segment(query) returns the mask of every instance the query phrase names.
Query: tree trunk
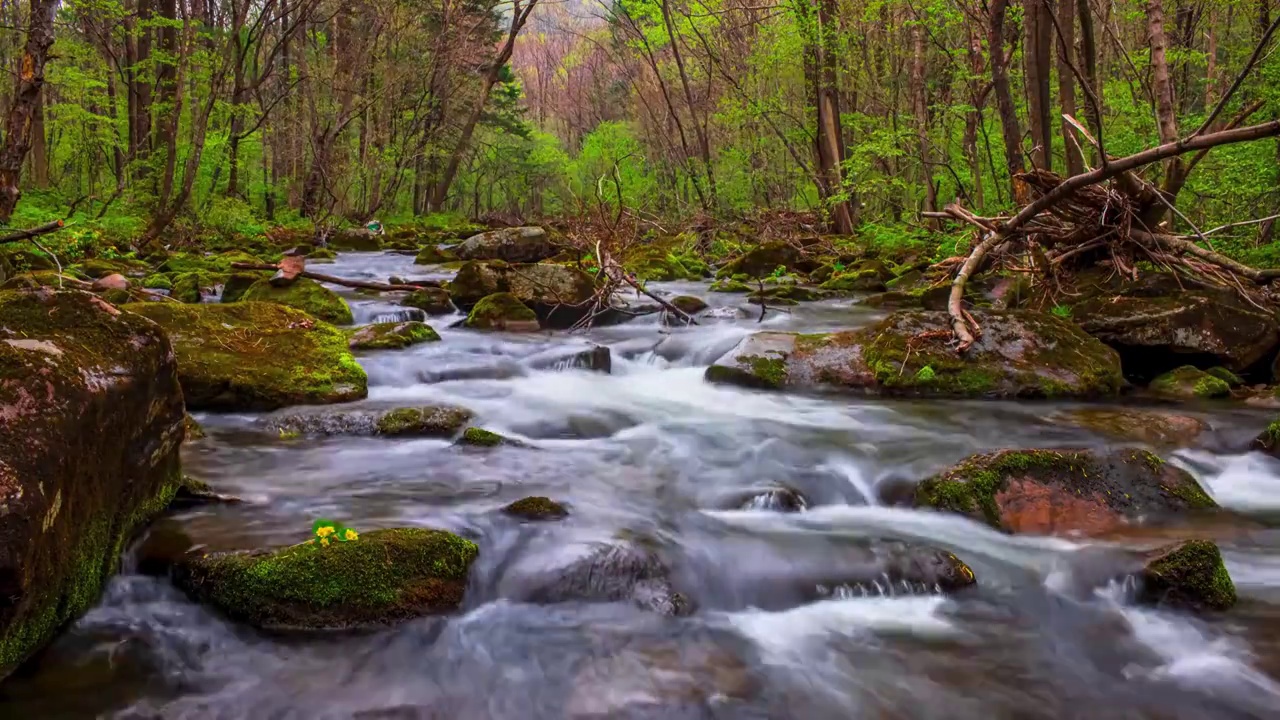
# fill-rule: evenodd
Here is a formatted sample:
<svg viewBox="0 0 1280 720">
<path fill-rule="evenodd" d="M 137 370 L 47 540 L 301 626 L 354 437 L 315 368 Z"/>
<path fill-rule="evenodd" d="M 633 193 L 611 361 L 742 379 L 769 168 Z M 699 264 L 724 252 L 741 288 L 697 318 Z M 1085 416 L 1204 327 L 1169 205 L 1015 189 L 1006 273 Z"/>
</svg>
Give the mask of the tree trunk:
<svg viewBox="0 0 1280 720">
<path fill-rule="evenodd" d="M 1168 42 L 1165 30 L 1165 19 L 1162 0 L 1147 0 L 1146 10 L 1151 53 L 1152 83 L 1155 97 L 1157 125 L 1161 144 L 1167 144 L 1178 140 L 1174 96 L 1167 55 Z M 1176 156 L 1164 161 L 1164 180 L 1161 191 L 1169 202 L 1174 201 L 1185 180 L 1184 165 L 1180 157 Z M 1154 231 L 1167 211 L 1164 203 L 1157 202 L 1144 211 L 1141 219 L 1146 226 Z"/>
<path fill-rule="evenodd" d="M 1078 67 L 1087 85 L 1085 89 L 1087 95 L 1091 94 L 1095 97 L 1101 98 L 1100 86 L 1097 80 L 1098 55 L 1090 0 L 1076 0 L 1077 18 L 1080 25 L 1080 38 Z M 1097 115 L 1100 108 L 1096 108 L 1092 101 L 1086 103 L 1085 113 L 1088 125 L 1095 138 L 1102 140 L 1101 118 Z M 1101 164 L 1100 152 L 1095 147 L 1091 152 L 1095 165 Z"/>
<path fill-rule="evenodd" d="M 8 223 L 20 197 L 21 170 L 31 146 L 35 112 L 44 80 L 44 71 L 50 49 L 54 41 L 54 20 L 60 0 L 32 0 L 26 41 L 15 83 L 14 94 L 7 114 L 4 142 L 0 149 L 0 222 Z"/>
<path fill-rule="evenodd" d="M 924 17 L 911 24 L 912 52 L 912 63 L 910 77 L 910 94 L 916 127 L 917 147 L 921 169 L 920 178 L 926 189 L 924 212 L 935 212 L 937 208 L 937 196 L 929 157 L 928 114 L 926 83 L 926 51 L 924 25 Z"/>
<path fill-rule="evenodd" d="M 45 99 L 46 93 L 43 89 L 38 93 L 34 108 L 32 131 L 31 166 L 31 182 L 37 188 L 46 190 L 49 186 L 49 167 L 46 140 L 45 117 Z"/>
<path fill-rule="evenodd" d="M 1061 32 L 1057 46 L 1057 64 L 1059 101 L 1061 114 L 1077 118 L 1076 91 L 1075 77 L 1071 67 L 1073 63 L 1072 57 L 1075 47 L 1075 9 L 1073 0 L 1059 0 L 1057 11 L 1057 27 Z M 1074 131 L 1069 123 L 1063 120 L 1061 125 L 1067 174 L 1074 175 L 1083 172 L 1084 167 L 1080 143 L 1074 135 Z"/>
<path fill-rule="evenodd" d="M 1018 184 L 1014 179 L 1015 175 L 1024 171 L 1024 163 L 1021 147 L 1021 131 L 1009 84 L 1007 61 L 1005 54 L 1004 25 L 1010 0 L 991 0 L 988 50 L 993 82 L 993 88 L 1001 121 L 1006 155 L 1006 168 L 1009 174 L 1013 197 L 1019 198 Z"/>
<path fill-rule="evenodd" d="M 156 72 L 156 87 L 157 113 L 154 131 L 153 150 L 163 148 L 165 153 L 158 206 L 163 207 L 169 203 L 173 193 L 178 152 L 177 141 L 177 131 L 181 113 L 179 97 L 180 91 L 178 75 L 179 52 L 178 47 L 178 31 L 176 26 L 176 0 L 159 0 L 158 12 L 164 23 L 159 31 L 160 55 Z"/>
<path fill-rule="evenodd" d="M 1024 55 L 1027 91 L 1029 102 L 1029 124 L 1033 146 L 1031 163 L 1039 169 L 1052 170 L 1052 136 L 1050 79 L 1052 36 L 1052 21 L 1048 4 L 1052 0 L 1023 0 L 1025 35 Z"/>
</svg>

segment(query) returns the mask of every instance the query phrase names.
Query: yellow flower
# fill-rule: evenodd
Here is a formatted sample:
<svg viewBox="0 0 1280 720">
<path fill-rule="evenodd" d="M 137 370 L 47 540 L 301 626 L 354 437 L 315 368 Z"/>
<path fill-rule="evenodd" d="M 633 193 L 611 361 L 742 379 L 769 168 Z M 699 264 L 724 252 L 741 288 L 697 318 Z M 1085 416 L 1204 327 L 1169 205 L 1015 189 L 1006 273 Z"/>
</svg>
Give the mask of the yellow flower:
<svg viewBox="0 0 1280 720">
<path fill-rule="evenodd" d="M 321 545 L 326 547 L 329 546 L 330 542 L 328 538 L 324 537 L 325 538 L 321 538 L 320 543 Z"/>
<path fill-rule="evenodd" d="M 344 536 L 346 540 L 351 541 L 358 539 L 358 533 L 351 529 L 346 529 Z"/>
<path fill-rule="evenodd" d="M 331 526 L 325 526 L 317 529 L 316 531 L 316 535 L 321 538 L 326 538 L 331 535 L 335 532 L 335 528 Z"/>
</svg>

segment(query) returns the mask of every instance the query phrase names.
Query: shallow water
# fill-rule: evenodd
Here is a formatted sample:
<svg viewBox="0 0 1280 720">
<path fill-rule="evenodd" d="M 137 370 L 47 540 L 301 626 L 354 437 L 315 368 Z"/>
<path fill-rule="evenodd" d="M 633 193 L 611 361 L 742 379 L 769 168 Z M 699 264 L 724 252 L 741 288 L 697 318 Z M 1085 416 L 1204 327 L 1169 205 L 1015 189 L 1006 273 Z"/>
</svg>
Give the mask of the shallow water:
<svg viewBox="0 0 1280 720">
<path fill-rule="evenodd" d="M 369 407 L 451 402 L 473 410 L 478 424 L 528 444 L 479 452 L 436 440 L 345 438 L 284 440 L 263 431 L 261 415 L 202 416 L 209 438 L 184 448 L 186 470 L 245 504 L 195 509 L 166 520 L 213 549 L 297 543 L 318 515 L 364 529 L 411 524 L 448 528 L 476 539 L 481 548 L 463 609 L 455 616 L 417 620 L 379 633 L 311 639 L 268 637 L 229 623 L 128 562 L 99 605 L 48 650 L 0 687 L 0 717 L 29 718 L 1212 718 L 1276 717 L 1280 704 L 1280 461 L 1230 451 L 1267 422 L 1266 413 L 1209 406 L 1192 410 L 1212 428 L 1193 448 L 1161 452 L 1195 473 L 1218 501 L 1250 518 L 1133 534 L 1104 543 L 1003 535 L 966 519 L 890 506 L 913 482 L 973 452 L 1015 446 L 1093 447 L 1116 442 L 1057 420 L 1061 406 L 1041 403 L 885 402 L 759 393 L 703 383 L 703 369 L 747 333 L 765 328 L 810 331 L 855 327 L 881 317 L 848 301 L 807 304 L 757 320 L 760 309 L 692 282 L 656 285 L 662 292 L 705 296 L 721 317 L 694 328 L 663 328 L 658 315 L 584 334 L 501 335 L 450 329 L 460 316 L 429 319 L 444 341 L 360 357 L 370 376 Z M 1143 547 L 1194 534 L 1219 540 L 1242 599 L 1237 609 L 1214 620 L 1132 606 L 1124 589 L 1092 572 L 1098 551 L 1120 545 Z M 697 608 L 689 617 L 663 617 L 626 604 L 521 602 L 526 579 L 621 536 L 645 538 L 671 560 L 676 584 Z M 980 585 L 950 598 L 901 593 L 797 598 L 795 583 L 847 565 L 861 543 L 893 538 L 952 551 L 973 567 Z M 363 279 L 448 277 L 412 266 L 412 256 L 344 253 L 325 272 Z M 547 495 L 568 503 L 572 516 L 553 524 L 521 525 L 495 511 L 528 495 Z M 808 510 L 784 515 L 748 498 L 783 485 L 804 493 Z M 358 323 L 398 309 L 394 302 L 346 292 Z M 612 349 L 611 374 L 575 368 L 574 356 L 597 343 Z"/>
</svg>

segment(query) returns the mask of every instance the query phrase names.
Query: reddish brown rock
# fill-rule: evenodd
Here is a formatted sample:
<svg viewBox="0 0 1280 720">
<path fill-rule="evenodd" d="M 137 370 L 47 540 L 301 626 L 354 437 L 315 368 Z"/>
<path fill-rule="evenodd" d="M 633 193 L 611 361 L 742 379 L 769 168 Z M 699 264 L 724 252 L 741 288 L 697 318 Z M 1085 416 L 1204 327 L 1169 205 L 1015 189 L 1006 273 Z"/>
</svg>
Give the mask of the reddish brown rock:
<svg viewBox="0 0 1280 720">
<path fill-rule="evenodd" d="M 110 290 L 127 290 L 129 287 L 129 280 L 119 273 L 109 274 L 94 281 L 92 285 L 92 290 L 100 292 Z"/>
</svg>

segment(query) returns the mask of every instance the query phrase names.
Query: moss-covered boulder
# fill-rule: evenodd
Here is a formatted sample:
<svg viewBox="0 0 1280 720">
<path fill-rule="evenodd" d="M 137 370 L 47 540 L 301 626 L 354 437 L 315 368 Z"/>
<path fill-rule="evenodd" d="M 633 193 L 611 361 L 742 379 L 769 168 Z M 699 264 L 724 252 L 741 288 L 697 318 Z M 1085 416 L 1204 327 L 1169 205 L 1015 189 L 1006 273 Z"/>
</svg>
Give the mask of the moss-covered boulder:
<svg viewBox="0 0 1280 720">
<path fill-rule="evenodd" d="M 234 250 L 218 254 L 210 253 L 205 254 L 193 253 L 176 253 L 170 256 L 161 263 L 158 268 L 158 272 L 179 274 L 193 272 L 220 273 L 227 273 L 231 271 L 233 263 L 252 263 L 259 264 L 263 262 L 260 258 L 241 250 Z"/>
<path fill-rule="evenodd" d="M 39 289 L 0 292 L 0 509 L 0 678 L 52 639 L 56 632 L 95 604 L 106 581 L 113 574 L 125 543 L 152 517 L 167 507 L 181 480 L 178 450 L 184 436 L 182 398 L 171 342 L 157 325 L 111 306 L 89 293 Z"/>
<path fill-rule="evenodd" d="M 428 406 L 412 408 L 401 408 L 391 411 L 380 417 L 377 423 L 378 434 L 390 436 L 441 437 L 451 437 L 458 434 L 473 417 L 471 411 L 455 406 Z"/>
<path fill-rule="evenodd" d="M 1188 473 L 1144 450 L 1124 449 L 1104 452 L 1081 450 L 1010 450 L 972 456 L 946 471 L 921 482 L 916 491 L 916 505 L 965 514 L 1006 532 L 1048 535 L 1100 535 L 1123 526 L 1218 506 Z"/>
<path fill-rule="evenodd" d="M 109 275 L 118 274 L 134 278 L 140 278 L 152 273 L 147 264 L 139 260 L 129 259 L 110 259 L 94 258 L 85 260 L 75 266 L 78 271 L 87 277 L 95 279 Z"/>
<path fill-rule="evenodd" d="M 538 331 L 540 327 L 536 313 L 511 293 L 495 293 L 484 298 L 472 308 L 465 322 L 465 327 L 482 330 L 499 330 L 515 332 Z"/>
<path fill-rule="evenodd" d="M 231 410 L 270 410 L 288 405 L 344 402 L 363 398 L 367 393 L 367 377 L 350 353 L 347 337 L 343 332 L 300 311 L 272 303 L 244 302 L 229 304 L 186 305 L 175 303 L 133 303 L 124 308 L 154 320 L 169 334 L 177 354 L 180 379 L 188 409 Z"/>
<path fill-rule="evenodd" d="M 166 290 L 167 291 L 172 289 L 172 281 L 170 277 L 163 274 L 156 273 L 143 278 L 142 287 L 149 289 Z"/>
<path fill-rule="evenodd" d="M 575 268 L 548 263 L 512 265 L 500 261 L 490 262 L 471 261 L 464 264 L 447 287 L 453 303 L 464 312 L 468 312 L 485 297 L 497 293 L 509 293 L 533 310 L 544 327 L 566 330 L 590 311 L 588 301 L 594 295 L 596 288 L 595 280 L 588 274 Z M 609 317 L 601 316 L 596 322 L 608 321 Z"/>
<path fill-rule="evenodd" d="M 210 287 L 211 276 L 198 272 L 190 272 L 177 275 L 171 286 L 170 296 L 184 303 L 195 304 L 201 303 L 203 299 L 203 289 Z"/>
<path fill-rule="evenodd" d="M 561 504 L 544 496 L 533 496 L 518 500 L 504 507 L 502 513 L 522 520 L 531 521 L 557 520 L 568 516 L 568 510 Z"/>
<path fill-rule="evenodd" d="M 349 306 L 339 295 L 316 281 L 305 278 L 298 278 L 292 283 L 279 287 L 273 285 L 267 280 L 259 280 L 241 295 L 241 301 L 252 302 L 271 302 L 295 308 L 327 322 L 337 324 L 349 324 L 353 322 L 353 317 Z"/>
<path fill-rule="evenodd" d="M 240 271 L 230 275 L 224 284 L 221 298 L 221 302 L 226 303 L 238 302 L 242 300 L 245 294 L 252 286 L 261 281 L 269 279 L 272 274 L 264 272 Z"/>
<path fill-rule="evenodd" d="M 765 286 L 763 290 L 757 290 L 749 295 L 749 301 L 759 305 L 758 300 L 766 300 L 773 304 L 780 304 L 776 301 L 807 302 L 821 300 L 828 296 L 827 292 L 792 284 Z"/>
<path fill-rule="evenodd" d="M 423 615 L 453 611 L 461 604 L 469 568 L 479 552 L 475 544 L 449 532 L 418 528 L 404 528 L 364 532 L 356 540 L 323 546 L 310 542 L 274 551 L 219 553 L 185 558 L 174 567 L 174 582 L 194 599 L 212 605 L 232 619 L 266 630 L 291 631 L 352 629 L 384 626 Z"/>
<path fill-rule="evenodd" d="M 708 305 L 703 299 L 693 296 L 683 295 L 672 298 L 669 302 L 676 308 L 689 315 L 693 315 L 707 309 Z"/>
<path fill-rule="evenodd" d="M 266 431 L 284 438 L 327 436 L 369 436 L 454 438 L 465 428 L 474 415 L 467 409 L 448 405 L 436 405 L 387 409 L 365 408 L 349 409 L 327 408 L 290 408 L 274 414 L 262 421 Z"/>
<path fill-rule="evenodd" d="M 399 349 L 426 342 L 440 341 L 440 337 L 433 328 L 421 322 L 410 321 L 408 322 L 388 322 L 372 324 L 358 329 L 350 336 L 349 347 L 353 350 Z"/>
<path fill-rule="evenodd" d="M 1274 457 L 1280 458 L 1280 418 L 1269 424 L 1254 440 L 1251 446 L 1251 449 L 1270 455 Z"/>
<path fill-rule="evenodd" d="M 427 315 L 434 316 L 451 314 L 456 311 L 448 292 L 444 288 L 426 287 L 411 293 L 399 302 L 403 306 L 422 309 Z"/>
<path fill-rule="evenodd" d="M 329 246 L 336 250 L 343 251 L 356 251 L 371 252 L 383 250 L 383 237 L 365 228 L 347 228 L 335 231 L 328 239 Z"/>
<path fill-rule="evenodd" d="M 939 312 L 907 311 L 895 313 L 873 326 L 853 331 L 811 335 L 771 332 L 752 334 L 707 370 L 707 380 L 760 388 L 903 396 L 998 398 L 1104 397 L 1115 394 L 1123 383 L 1117 353 L 1086 335 L 1068 321 L 1048 315 L 1017 311 L 973 311 L 984 332 L 964 356 L 954 351 L 947 314 Z"/>
<path fill-rule="evenodd" d="M 556 255 L 559 251 L 543 228 L 533 226 L 500 229 L 473 235 L 456 247 L 454 251 L 458 258 L 465 260 L 500 260 L 511 263 L 535 263 Z"/>
<path fill-rule="evenodd" d="M 312 248 L 307 251 L 306 258 L 308 262 L 331 262 L 337 259 L 337 253 L 331 249 L 326 247 L 324 248 Z"/>
<path fill-rule="evenodd" d="M 459 260 L 458 256 L 452 249 L 445 249 L 434 244 L 430 244 L 420 250 L 415 258 L 414 263 L 424 265 L 432 265 L 449 263 Z"/>
<path fill-rule="evenodd" d="M 721 277 L 730 277 L 734 275 L 743 274 L 751 278 L 763 278 L 772 275 L 778 267 L 783 267 L 787 272 L 797 271 L 806 273 L 819 268 L 819 263 L 805 257 L 797 247 L 785 242 L 774 242 L 759 246 L 727 264 L 716 274 Z"/>
<path fill-rule="evenodd" d="M 456 445 L 475 447 L 489 448 L 503 446 L 521 447 L 522 443 L 505 437 L 497 433 L 477 427 L 467 427 L 457 441 Z"/>
<path fill-rule="evenodd" d="M 822 283 L 821 289 L 833 292 L 870 292 L 874 293 L 883 292 L 887 289 L 885 281 L 873 270 L 839 274 Z"/>
<path fill-rule="evenodd" d="M 1163 397 L 1189 399 L 1207 399 L 1228 397 L 1231 393 L 1231 387 L 1227 382 L 1216 376 L 1192 366 L 1183 366 L 1157 377 L 1150 383 L 1149 390 Z"/>
<path fill-rule="evenodd" d="M 743 281 L 730 278 L 725 278 L 712 283 L 709 289 L 711 292 L 732 293 L 747 293 L 757 289 Z"/>
<path fill-rule="evenodd" d="M 1139 577 L 1139 602 L 1199 611 L 1223 611 L 1232 607 L 1237 601 L 1236 589 L 1216 544 L 1207 540 L 1190 540 L 1163 548 L 1151 553 Z"/>
</svg>

